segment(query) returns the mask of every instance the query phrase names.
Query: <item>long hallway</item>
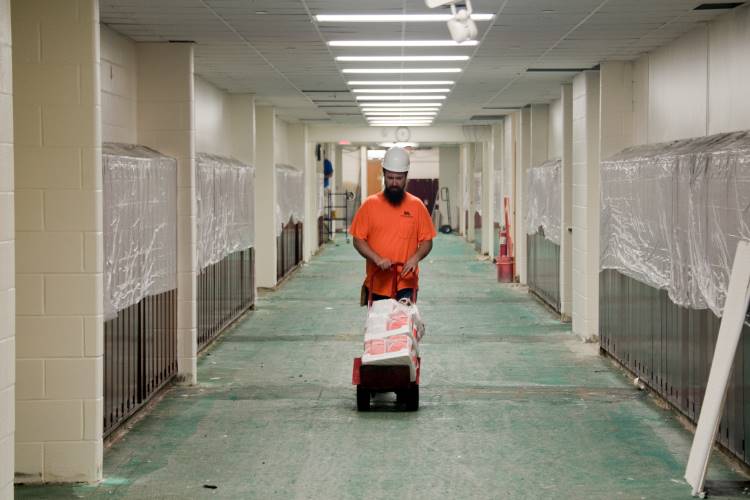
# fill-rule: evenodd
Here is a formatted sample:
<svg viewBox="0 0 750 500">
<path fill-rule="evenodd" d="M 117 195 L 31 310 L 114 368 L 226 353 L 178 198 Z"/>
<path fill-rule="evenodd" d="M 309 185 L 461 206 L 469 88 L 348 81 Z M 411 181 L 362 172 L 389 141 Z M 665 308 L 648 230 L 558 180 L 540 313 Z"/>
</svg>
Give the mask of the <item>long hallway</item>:
<svg viewBox="0 0 750 500">
<path fill-rule="evenodd" d="M 427 325 L 420 411 L 413 413 L 395 411 L 390 401 L 380 401 L 380 410 L 357 414 L 351 378 L 351 361 L 359 352 L 364 311 L 356 305 L 362 262 L 349 244 L 331 244 L 276 291 L 263 294 L 256 307 L 201 358 L 199 386 L 173 388 L 151 412 L 105 454 L 104 481 L 98 485 L 17 487 L 17 498 L 314 498 L 688 498 L 689 488 L 682 478 L 692 435 L 678 424 L 672 412 L 660 408 L 596 351 L 596 345 L 580 343 L 557 318 L 520 288 L 496 284 L 490 262 L 478 260 L 472 247 L 457 236 L 441 236 L 423 266 L 420 306 Z M 710 479 L 741 479 L 721 454 L 714 454 Z"/>
</svg>

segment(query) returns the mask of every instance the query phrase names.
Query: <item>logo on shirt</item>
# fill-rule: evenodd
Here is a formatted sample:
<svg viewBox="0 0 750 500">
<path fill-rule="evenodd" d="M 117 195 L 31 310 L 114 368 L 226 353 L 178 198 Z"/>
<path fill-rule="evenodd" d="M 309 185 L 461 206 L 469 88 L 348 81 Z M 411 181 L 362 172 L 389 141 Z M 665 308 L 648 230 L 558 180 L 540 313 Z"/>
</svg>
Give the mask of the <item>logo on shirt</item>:
<svg viewBox="0 0 750 500">
<path fill-rule="evenodd" d="M 402 215 L 402 216 L 407 217 L 412 217 L 412 214 L 409 212 L 411 211 L 405 210 Z"/>
</svg>

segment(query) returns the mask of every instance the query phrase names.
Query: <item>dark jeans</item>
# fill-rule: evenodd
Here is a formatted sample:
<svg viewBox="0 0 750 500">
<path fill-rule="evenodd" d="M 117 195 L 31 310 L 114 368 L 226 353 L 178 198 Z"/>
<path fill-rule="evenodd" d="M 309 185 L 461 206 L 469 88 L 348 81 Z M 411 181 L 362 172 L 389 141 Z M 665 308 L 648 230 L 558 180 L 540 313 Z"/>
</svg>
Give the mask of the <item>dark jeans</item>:
<svg viewBox="0 0 750 500">
<path fill-rule="evenodd" d="M 395 298 L 397 301 L 405 298 L 410 300 L 414 303 L 416 303 L 417 295 L 413 288 L 406 288 L 397 291 Z M 375 294 L 373 294 L 372 299 L 374 301 L 389 299 L 391 297 Z"/>
</svg>

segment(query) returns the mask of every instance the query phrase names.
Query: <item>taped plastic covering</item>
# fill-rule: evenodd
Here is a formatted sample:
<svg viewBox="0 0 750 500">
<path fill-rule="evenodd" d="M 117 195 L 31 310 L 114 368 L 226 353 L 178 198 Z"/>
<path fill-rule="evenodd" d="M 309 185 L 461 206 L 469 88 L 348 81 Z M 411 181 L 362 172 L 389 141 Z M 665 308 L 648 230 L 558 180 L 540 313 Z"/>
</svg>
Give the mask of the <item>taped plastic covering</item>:
<svg viewBox="0 0 750 500">
<path fill-rule="evenodd" d="M 215 264 L 231 253 L 254 246 L 254 204 L 255 168 L 233 159 L 205 153 L 197 153 L 196 158 L 197 184 L 196 188 L 197 208 L 197 258 L 199 269 Z"/>
<path fill-rule="evenodd" d="M 281 235 L 283 226 L 287 224 L 290 220 L 294 223 L 304 222 L 304 172 L 294 167 L 287 165 L 277 164 L 275 169 L 277 202 L 276 211 L 276 232 L 277 236 Z"/>
<path fill-rule="evenodd" d="M 536 234 L 541 226 L 545 238 L 554 243 L 559 245 L 561 240 L 561 187 L 560 183 L 561 169 L 561 159 L 551 159 L 538 166 L 527 169 L 526 198 L 527 202 L 526 223 L 527 234 Z"/>
<path fill-rule="evenodd" d="M 480 215 L 482 215 L 482 174 L 481 170 L 474 172 L 474 211 Z"/>
<path fill-rule="evenodd" d="M 738 241 L 750 238 L 750 132 L 737 132 L 699 138 L 628 148 L 601 163 L 601 269 L 613 269 L 655 288 L 664 289 L 675 304 L 694 309 L 710 309 L 719 317 L 722 313 L 731 269 Z"/>
<path fill-rule="evenodd" d="M 177 225 L 176 190 L 176 160 L 143 146 L 111 143 L 102 143 L 103 177 L 104 312 L 106 320 L 115 317 L 119 311 L 139 302 L 147 296 L 162 293 L 176 288 L 176 261 L 177 257 L 176 230 Z"/>
</svg>

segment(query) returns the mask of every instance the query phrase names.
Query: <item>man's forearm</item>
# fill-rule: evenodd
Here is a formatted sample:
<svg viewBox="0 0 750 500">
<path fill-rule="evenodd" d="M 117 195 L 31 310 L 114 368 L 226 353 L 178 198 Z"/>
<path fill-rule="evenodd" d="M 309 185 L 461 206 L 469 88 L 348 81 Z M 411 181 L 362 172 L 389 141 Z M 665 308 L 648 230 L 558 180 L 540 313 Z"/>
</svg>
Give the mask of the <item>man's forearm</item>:
<svg viewBox="0 0 750 500">
<path fill-rule="evenodd" d="M 354 246 L 355 248 L 361 256 L 377 264 L 380 259 L 380 256 L 372 250 L 367 241 L 356 238 L 354 238 Z"/>
<path fill-rule="evenodd" d="M 432 240 L 428 240 L 421 243 L 418 248 L 414 255 L 420 262 L 423 259 L 431 252 L 433 245 Z"/>
</svg>

